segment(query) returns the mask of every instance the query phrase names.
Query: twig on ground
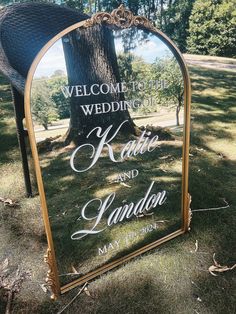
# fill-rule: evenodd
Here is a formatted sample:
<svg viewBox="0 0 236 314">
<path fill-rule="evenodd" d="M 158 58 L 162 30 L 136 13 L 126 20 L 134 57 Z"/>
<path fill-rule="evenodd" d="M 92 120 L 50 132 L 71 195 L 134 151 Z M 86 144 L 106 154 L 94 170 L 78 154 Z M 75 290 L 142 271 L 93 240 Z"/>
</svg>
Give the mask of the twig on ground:
<svg viewBox="0 0 236 314">
<path fill-rule="evenodd" d="M 61 310 L 56 314 L 62 314 L 75 300 L 85 289 L 88 283 L 87 281 L 78 292 L 75 296 L 76 297 L 73 297 L 71 301 Z"/>
<path fill-rule="evenodd" d="M 208 208 L 200 209 L 190 210 L 193 212 L 208 211 L 218 210 L 223 209 L 229 208 L 230 206 L 226 200 L 224 198 L 223 200 L 225 204 L 227 204 L 226 206 L 213 208 Z"/>
<path fill-rule="evenodd" d="M 66 276 L 78 276 L 79 273 L 63 273 L 65 274 L 60 274 L 59 277 Z"/>
<path fill-rule="evenodd" d="M 14 294 L 19 292 L 21 288 L 23 281 L 29 277 L 30 277 L 30 272 L 28 271 L 23 271 L 19 269 L 19 266 L 17 269 L 14 273 L 9 271 L 8 267 L 9 263 L 8 259 L 5 259 L 0 266 L 0 288 L 1 288 L 7 292 L 7 303 L 6 307 L 5 314 L 10 314 L 10 312 L 12 301 L 14 297 Z"/>
<path fill-rule="evenodd" d="M 75 276 L 80 274 L 72 264 L 71 266 L 72 272 L 68 273 L 60 274 L 59 277 L 62 276 Z"/>
</svg>

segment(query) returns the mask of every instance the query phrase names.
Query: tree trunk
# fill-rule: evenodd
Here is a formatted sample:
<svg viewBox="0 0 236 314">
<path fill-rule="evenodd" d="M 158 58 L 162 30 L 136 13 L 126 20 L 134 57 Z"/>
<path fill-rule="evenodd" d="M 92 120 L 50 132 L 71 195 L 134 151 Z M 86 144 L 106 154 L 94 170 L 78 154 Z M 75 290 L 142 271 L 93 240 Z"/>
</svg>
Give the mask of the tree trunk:
<svg viewBox="0 0 236 314">
<path fill-rule="evenodd" d="M 120 77 L 112 32 L 105 26 L 98 25 L 85 29 L 78 29 L 66 35 L 66 40 L 63 40 L 63 47 L 65 56 L 68 79 L 68 86 L 81 85 L 91 86 L 93 84 L 115 84 L 120 81 Z M 70 99 L 71 112 L 70 125 L 65 138 L 65 144 L 67 145 L 71 142 L 77 143 L 83 141 L 88 133 L 95 127 L 100 126 L 104 131 L 110 124 L 116 129 L 124 120 L 128 120 L 125 130 L 120 130 L 127 133 L 134 133 L 134 124 L 127 110 L 94 115 L 85 115 L 82 109 L 81 105 L 97 104 L 100 103 L 124 100 L 124 94 L 120 93 L 115 93 L 101 94 L 97 95 L 72 97 Z"/>
<path fill-rule="evenodd" d="M 176 108 L 176 125 L 179 126 L 180 125 L 179 120 L 179 114 L 181 107 L 181 102 L 178 102 L 178 104 Z"/>
<path fill-rule="evenodd" d="M 164 13 L 163 7 L 164 3 L 162 2 L 165 0 L 160 0 L 160 27 L 163 31 L 163 11 Z"/>
<path fill-rule="evenodd" d="M 45 130 L 47 131 L 48 129 L 48 124 L 42 123 L 44 124 L 42 124 Z"/>
</svg>

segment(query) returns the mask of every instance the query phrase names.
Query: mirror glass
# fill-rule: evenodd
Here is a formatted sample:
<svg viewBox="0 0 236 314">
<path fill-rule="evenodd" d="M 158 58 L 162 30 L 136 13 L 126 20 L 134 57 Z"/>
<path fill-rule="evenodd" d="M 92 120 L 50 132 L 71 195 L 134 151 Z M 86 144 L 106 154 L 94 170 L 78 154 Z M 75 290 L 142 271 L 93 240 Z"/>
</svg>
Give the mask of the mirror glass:
<svg viewBox="0 0 236 314">
<path fill-rule="evenodd" d="M 105 265 L 129 254 L 180 229 L 182 222 L 181 206 L 182 188 L 183 104 L 184 82 L 180 66 L 176 58 L 168 46 L 154 33 L 135 28 L 119 30 L 101 26 L 94 26 L 87 29 L 79 28 L 65 35 L 51 46 L 41 59 L 34 74 L 31 90 L 31 112 L 39 157 L 61 286 Z"/>
</svg>

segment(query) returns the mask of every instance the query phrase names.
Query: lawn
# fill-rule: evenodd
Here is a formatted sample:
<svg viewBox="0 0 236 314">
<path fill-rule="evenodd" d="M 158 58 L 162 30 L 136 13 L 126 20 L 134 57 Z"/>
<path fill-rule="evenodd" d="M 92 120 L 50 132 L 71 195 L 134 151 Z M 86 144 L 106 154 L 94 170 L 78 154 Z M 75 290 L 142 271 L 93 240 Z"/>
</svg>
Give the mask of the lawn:
<svg viewBox="0 0 236 314">
<path fill-rule="evenodd" d="M 236 263 L 236 220 L 235 216 L 236 202 L 236 105 L 236 72 L 196 66 L 191 66 L 190 70 L 193 91 L 192 108 L 190 162 L 190 182 L 189 191 L 192 196 L 192 210 L 226 206 L 224 200 L 231 206 L 225 209 L 193 212 L 191 232 L 175 239 L 158 248 L 95 280 L 88 285 L 90 295 L 83 293 L 64 313 L 174 313 L 181 314 L 236 313 L 236 280 L 235 269 L 213 277 L 207 270 L 213 264 L 212 257 L 215 252 L 218 263 L 230 266 Z M 37 197 L 30 199 L 24 198 L 24 187 L 14 121 L 14 115 L 9 86 L 1 77 L 0 127 L 1 131 L 0 144 L 1 149 L 0 162 L 1 171 L 0 186 L 0 196 L 18 201 L 20 205 L 16 208 L 0 205 L 1 224 L 0 229 L 0 255 L 2 260 L 7 257 L 13 271 L 19 264 L 19 268 L 31 271 L 31 278 L 25 281 L 19 294 L 14 297 L 13 313 L 56 313 L 77 294 L 79 287 L 61 297 L 58 301 L 52 302 L 41 288 L 47 269 L 43 262 L 43 255 L 46 250 L 45 236 Z M 5 310 L 6 300 L 2 290 L 0 312 Z M 221 58 L 217 58 L 217 63 L 221 62 Z M 195 244 L 197 240 L 198 246 L 197 250 Z"/>
</svg>

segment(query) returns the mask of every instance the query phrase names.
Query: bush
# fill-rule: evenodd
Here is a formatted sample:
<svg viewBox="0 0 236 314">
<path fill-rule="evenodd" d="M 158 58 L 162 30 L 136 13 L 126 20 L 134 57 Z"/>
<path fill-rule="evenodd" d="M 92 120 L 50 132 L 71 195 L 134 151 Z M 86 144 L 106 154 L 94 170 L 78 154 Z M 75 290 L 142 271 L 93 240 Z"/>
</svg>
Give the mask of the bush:
<svg viewBox="0 0 236 314">
<path fill-rule="evenodd" d="M 187 40 L 188 52 L 196 54 L 211 55 L 230 57 L 236 57 L 236 4 L 235 0 L 197 0 L 194 5 L 190 19 L 189 36 Z"/>
</svg>

